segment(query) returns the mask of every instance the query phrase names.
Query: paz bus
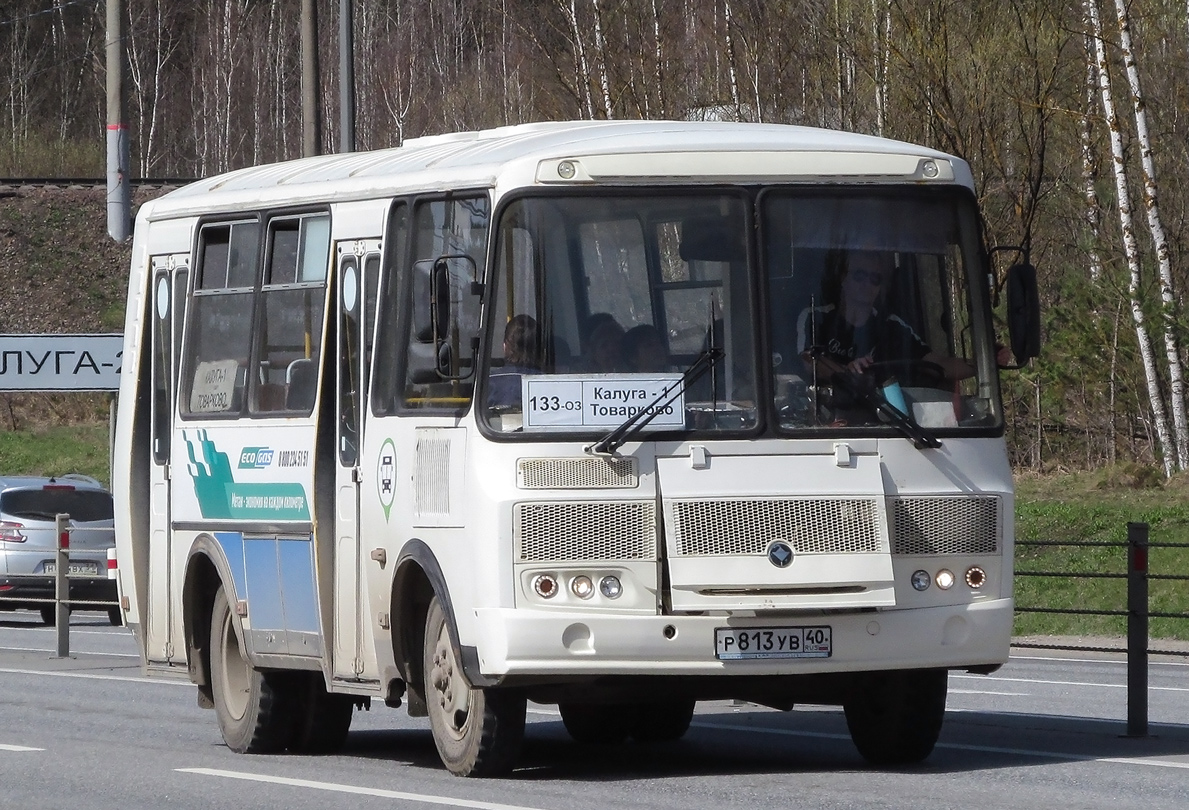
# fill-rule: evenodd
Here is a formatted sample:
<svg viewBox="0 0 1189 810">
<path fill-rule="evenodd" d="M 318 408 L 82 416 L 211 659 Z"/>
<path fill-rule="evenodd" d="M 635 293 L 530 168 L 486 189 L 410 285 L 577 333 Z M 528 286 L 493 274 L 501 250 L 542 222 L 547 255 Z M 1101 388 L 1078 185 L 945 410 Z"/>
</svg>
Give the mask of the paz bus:
<svg viewBox="0 0 1189 810">
<path fill-rule="evenodd" d="M 1012 624 L 1013 493 L 999 389 L 993 302 L 999 295 L 966 162 L 928 148 L 855 134 L 779 125 L 642 121 L 533 124 L 407 140 L 400 148 L 311 158 L 229 172 L 173 191 L 139 208 L 134 233 L 114 466 L 121 605 L 150 675 L 188 677 L 235 752 L 330 751 L 344 743 L 355 710 L 380 702 L 427 718 L 443 764 L 456 775 L 496 775 L 513 769 L 525 732 L 526 701 L 554 705 L 577 743 L 679 739 L 700 701 L 735 699 L 785 711 L 800 703 L 841 705 L 856 749 L 873 764 L 916 762 L 931 753 L 944 719 L 948 670 L 991 672 L 1007 660 Z M 930 351 L 862 355 L 871 365 L 840 361 L 806 323 L 838 305 L 840 255 L 876 250 L 887 263 L 864 277 L 881 313 Z M 1036 353 L 1035 273 L 1024 263 L 1008 271 L 1010 341 L 1020 363 Z"/>
</svg>

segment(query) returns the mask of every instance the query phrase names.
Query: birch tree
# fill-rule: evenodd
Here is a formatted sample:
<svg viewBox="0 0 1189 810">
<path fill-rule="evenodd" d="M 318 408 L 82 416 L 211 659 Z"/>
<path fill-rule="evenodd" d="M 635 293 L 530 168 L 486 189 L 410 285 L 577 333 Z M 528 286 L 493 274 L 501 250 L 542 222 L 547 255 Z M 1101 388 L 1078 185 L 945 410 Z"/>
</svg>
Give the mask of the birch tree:
<svg viewBox="0 0 1189 810">
<path fill-rule="evenodd" d="M 1159 211 L 1156 175 L 1139 72 L 1131 40 L 1131 27 L 1127 7 L 1124 0 L 1115 0 L 1121 48 L 1130 88 L 1143 174 L 1144 204 L 1159 271 L 1162 305 L 1162 322 L 1168 369 L 1171 405 L 1175 435 L 1176 469 L 1185 470 L 1189 465 L 1189 425 L 1186 420 L 1184 376 L 1181 361 L 1175 318 L 1176 299 L 1171 266 L 1170 250 Z"/>
<path fill-rule="evenodd" d="M 1146 329 L 1145 318 L 1140 299 L 1141 289 L 1140 257 L 1131 214 L 1130 196 L 1120 124 L 1113 102 L 1109 70 L 1097 0 L 1084 0 L 1094 46 L 1097 77 L 1100 97 L 1109 131 L 1114 175 L 1118 199 L 1117 204 L 1127 263 L 1130 271 L 1129 297 L 1148 390 L 1148 400 L 1162 455 L 1162 460 L 1166 476 L 1171 476 L 1175 449 L 1170 434 L 1151 343 Z"/>
</svg>

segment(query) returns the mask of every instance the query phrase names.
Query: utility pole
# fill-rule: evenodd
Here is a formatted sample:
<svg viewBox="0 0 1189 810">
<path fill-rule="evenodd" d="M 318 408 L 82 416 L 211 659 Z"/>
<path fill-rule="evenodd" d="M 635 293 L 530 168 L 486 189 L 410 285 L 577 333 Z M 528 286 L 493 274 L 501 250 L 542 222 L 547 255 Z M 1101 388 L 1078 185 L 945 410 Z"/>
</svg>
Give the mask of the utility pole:
<svg viewBox="0 0 1189 810">
<path fill-rule="evenodd" d="M 301 9 L 302 91 L 302 116 L 303 156 L 308 157 L 320 154 L 321 148 L 321 121 L 319 101 L 319 75 L 318 32 L 316 0 L 302 0 Z"/>
<path fill-rule="evenodd" d="M 339 152 L 355 152 L 355 92 L 353 42 L 353 0 L 340 0 L 340 24 L 339 28 L 340 70 L 340 141 Z"/>
<path fill-rule="evenodd" d="M 108 235 L 115 241 L 124 242 L 129 238 L 131 227 L 131 202 L 129 168 L 130 154 L 127 125 L 124 120 L 123 83 L 124 38 L 123 34 L 124 0 L 106 0 L 106 87 L 107 109 L 106 153 L 107 205 Z"/>
</svg>

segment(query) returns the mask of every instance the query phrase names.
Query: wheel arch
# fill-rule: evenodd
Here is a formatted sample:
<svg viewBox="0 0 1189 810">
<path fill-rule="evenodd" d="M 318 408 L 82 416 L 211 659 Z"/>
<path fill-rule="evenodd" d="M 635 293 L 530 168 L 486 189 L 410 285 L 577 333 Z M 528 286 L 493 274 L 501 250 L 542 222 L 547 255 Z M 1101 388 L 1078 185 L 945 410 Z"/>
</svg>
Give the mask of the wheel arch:
<svg viewBox="0 0 1189 810">
<path fill-rule="evenodd" d="M 200 535 L 193 544 L 187 560 L 182 595 L 182 613 L 185 644 L 190 678 L 198 686 L 200 706 L 212 707 L 210 631 L 215 595 L 221 586 L 227 591 L 229 603 L 234 607 L 240 597 L 235 586 L 235 582 L 218 542 L 208 535 Z M 237 633 L 241 635 L 241 644 L 245 641 L 238 621 L 233 623 Z"/>
</svg>

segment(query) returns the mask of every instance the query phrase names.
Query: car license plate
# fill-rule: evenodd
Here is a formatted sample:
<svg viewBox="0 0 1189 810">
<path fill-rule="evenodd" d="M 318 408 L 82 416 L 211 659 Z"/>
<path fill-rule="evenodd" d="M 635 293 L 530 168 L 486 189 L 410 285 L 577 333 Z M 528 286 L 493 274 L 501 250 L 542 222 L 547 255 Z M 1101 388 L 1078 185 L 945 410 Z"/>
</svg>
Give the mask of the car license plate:
<svg viewBox="0 0 1189 810">
<path fill-rule="evenodd" d="M 72 561 L 68 563 L 67 572 L 67 576 L 74 576 L 93 577 L 98 576 L 98 564 L 93 561 Z M 52 576 L 56 574 L 56 563 L 52 562 L 46 562 L 43 567 L 44 574 Z"/>
<path fill-rule="evenodd" d="M 754 628 L 715 628 L 716 657 L 720 660 L 810 658 L 826 658 L 832 655 L 832 635 L 830 626 L 808 626 L 802 627 Z"/>
</svg>

